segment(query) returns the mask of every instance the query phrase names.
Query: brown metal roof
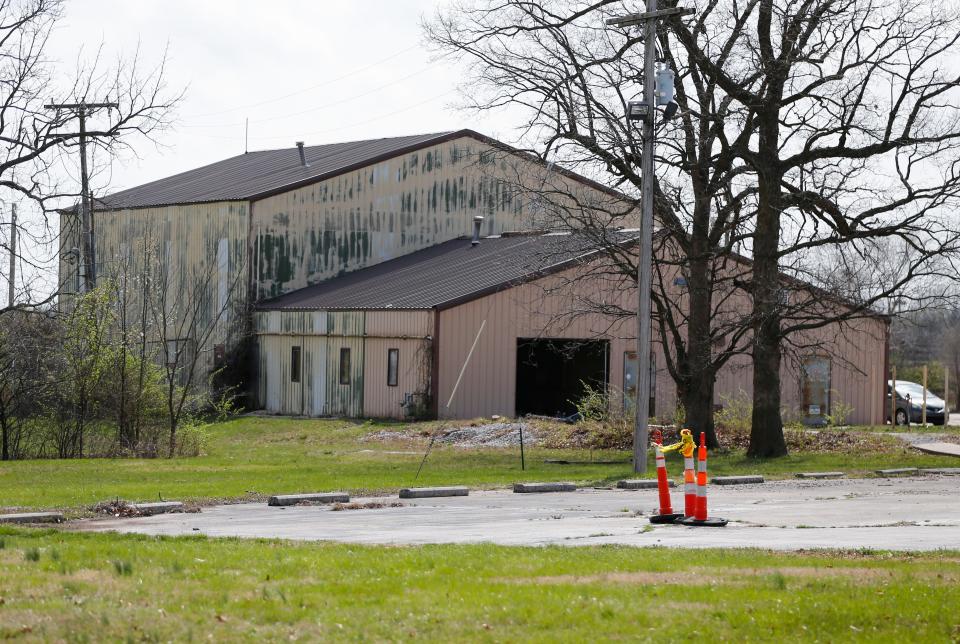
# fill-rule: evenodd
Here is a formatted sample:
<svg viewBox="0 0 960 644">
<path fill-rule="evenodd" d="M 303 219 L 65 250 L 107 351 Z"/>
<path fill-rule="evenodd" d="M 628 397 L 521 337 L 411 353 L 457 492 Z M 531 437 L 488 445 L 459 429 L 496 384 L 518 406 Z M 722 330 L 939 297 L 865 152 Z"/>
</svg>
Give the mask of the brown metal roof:
<svg viewBox="0 0 960 644">
<path fill-rule="evenodd" d="M 258 304 L 260 310 L 413 309 L 444 308 L 519 284 L 569 266 L 597 252 L 583 236 L 546 234 L 531 236 L 524 235 L 483 238 L 478 246 L 472 246 L 469 239 L 458 239 L 447 242 L 279 296 Z M 625 244 L 636 237 L 636 232 L 623 232 Z"/>
<path fill-rule="evenodd" d="M 311 146 L 304 147 L 308 167 L 301 166 L 298 149 L 293 145 L 283 149 L 251 152 L 115 193 L 99 200 L 99 207 L 110 209 L 254 199 L 333 176 L 412 150 L 451 139 L 454 132 L 438 133 Z"/>
<path fill-rule="evenodd" d="M 469 129 L 454 131 L 304 147 L 308 167 L 301 166 L 297 146 L 282 149 L 251 152 L 115 193 L 97 200 L 96 207 L 100 209 L 136 208 L 222 201 L 252 201 L 314 183 L 407 153 L 455 139 L 469 137 L 497 148 L 523 156 L 534 162 L 543 163 L 539 158 Z M 550 166 L 557 172 L 618 198 L 630 201 L 628 197 L 606 186 L 558 166 Z"/>
</svg>

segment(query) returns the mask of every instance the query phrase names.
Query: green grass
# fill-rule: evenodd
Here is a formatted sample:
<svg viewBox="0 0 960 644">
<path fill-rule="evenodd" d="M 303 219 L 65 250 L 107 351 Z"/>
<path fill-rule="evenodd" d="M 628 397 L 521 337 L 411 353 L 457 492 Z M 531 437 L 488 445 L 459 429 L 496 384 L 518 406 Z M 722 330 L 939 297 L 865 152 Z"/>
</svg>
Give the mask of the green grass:
<svg viewBox="0 0 960 644">
<path fill-rule="evenodd" d="M 560 465 L 543 463 L 548 457 L 576 461 L 629 459 L 627 452 L 527 449 L 525 471 L 521 471 L 519 449 L 471 449 L 434 447 L 418 480 L 415 476 L 425 448 L 422 442 L 385 442 L 360 440 L 366 434 L 392 425 L 332 420 L 301 420 L 255 417 L 246 417 L 211 426 L 205 455 L 193 458 L 167 459 L 97 459 L 21 461 L 0 464 L 0 507 L 62 508 L 76 514 L 98 502 L 117 497 L 133 501 L 148 501 L 160 498 L 207 502 L 219 499 L 258 498 L 263 495 L 304 491 L 347 490 L 355 493 L 390 491 L 402 486 L 456 484 L 497 487 L 517 481 L 560 480 L 606 484 L 632 475 L 630 463 Z M 884 467 L 921 466 L 957 466 L 956 458 L 928 456 L 898 448 L 889 452 L 836 454 L 795 453 L 787 458 L 759 461 L 746 458 L 741 451 L 712 454 L 709 461 L 711 474 L 760 473 L 772 478 L 793 476 L 796 471 L 841 470 L 856 474 Z M 680 461 L 674 454 L 669 461 L 671 475 L 680 476 Z"/>
<path fill-rule="evenodd" d="M 563 548 L 516 548 L 487 545 L 403 547 L 374 547 L 247 540 L 100 535 L 6 528 L 0 530 L 7 543 L 0 556 L 0 637 L 72 641 L 132 640 L 143 641 L 197 640 L 268 641 L 283 639 L 329 640 L 536 641 L 654 640 L 659 641 L 946 641 L 960 637 L 960 616 L 944 607 L 960 605 L 960 553 L 891 556 L 880 553 L 775 553 L 753 550 L 674 550 L 615 547 Z M 24 556 L 31 550 L 40 553 L 36 561 Z"/>
</svg>

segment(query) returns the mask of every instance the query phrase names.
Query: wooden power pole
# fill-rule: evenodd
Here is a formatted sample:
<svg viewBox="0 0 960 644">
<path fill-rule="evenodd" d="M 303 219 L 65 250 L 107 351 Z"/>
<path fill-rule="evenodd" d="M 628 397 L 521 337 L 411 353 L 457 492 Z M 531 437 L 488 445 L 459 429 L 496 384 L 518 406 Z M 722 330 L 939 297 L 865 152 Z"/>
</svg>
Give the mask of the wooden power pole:
<svg viewBox="0 0 960 644">
<path fill-rule="evenodd" d="M 50 103 L 45 105 L 45 109 L 60 110 L 70 110 L 75 112 L 79 119 L 79 138 L 81 174 L 80 223 L 80 241 L 79 246 L 81 255 L 78 268 L 83 271 L 83 278 L 82 283 L 84 291 L 89 291 L 96 286 L 96 262 L 93 217 L 89 192 L 89 178 L 87 169 L 86 146 L 86 117 L 93 111 L 103 108 L 115 108 L 119 105 L 114 102 L 108 102 L 90 103 L 83 102 L 79 103 Z"/>
<path fill-rule="evenodd" d="M 662 18 L 693 13 L 693 9 L 674 7 L 658 10 L 656 0 L 646 0 L 645 12 L 633 14 L 607 20 L 607 24 L 622 27 L 642 25 L 644 29 L 644 56 L 643 101 L 637 114 L 627 114 L 628 120 L 640 120 L 642 124 L 641 187 L 641 217 L 638 266 L 637 271 L 638 304 L 637 315 L 638 330 L 637 351 L 636 413 L 633 446 L 633 458 L 634 472 L 645 473 L 647 469 L 647 457 L 649 436 L 650 364 L 651 329 L 652 248 L 654 179 L 654 144 L 656 111 L 655 107 L 656 47 L 657 22 Z"/>
</svg>

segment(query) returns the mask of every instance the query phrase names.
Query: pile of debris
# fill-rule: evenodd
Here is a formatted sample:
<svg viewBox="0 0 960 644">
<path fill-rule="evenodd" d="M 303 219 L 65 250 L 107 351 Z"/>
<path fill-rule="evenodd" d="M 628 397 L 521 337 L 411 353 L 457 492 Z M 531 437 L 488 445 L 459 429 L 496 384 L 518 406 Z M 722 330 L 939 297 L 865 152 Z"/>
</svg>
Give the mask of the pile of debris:
<svg viewBox="0 0 960 644">
<path fill-rule="evenodd" d="M 138 510 L 134 504 L 118 498 L 111 501 L 100 502 L 93 506 L 92 511 L 98 514 L 108 515 L 125 518 L 143 516 L 143 513 Z"/>
<path fill-rule="evenodd" d="M 486 424 L 449 428 L 437 429 L 436 442 L 463 448 L 490 447 L 511 447 L 520 445 L 520 433 L 522 428 L 524 444 L 535 445 L 538 441 L 538 434 L 528 425 L 512 422 L 495 422 Z"/>
</svg>

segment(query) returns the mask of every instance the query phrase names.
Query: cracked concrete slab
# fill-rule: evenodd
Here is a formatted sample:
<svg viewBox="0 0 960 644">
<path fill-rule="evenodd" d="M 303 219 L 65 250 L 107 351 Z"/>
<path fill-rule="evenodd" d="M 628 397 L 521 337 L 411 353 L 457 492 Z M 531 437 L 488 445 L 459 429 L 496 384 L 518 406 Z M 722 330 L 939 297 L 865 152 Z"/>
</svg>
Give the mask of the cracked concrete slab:
<svg viewBox="0 0 960 644">
<path fill-rule="evenodd" d="M 549 494 L 514 494 L 508 490 L 472 492 L 470 496 L 408 500 L 403 507 L 332 513 L 328 507 L 272 508 L 262 504 L 223 505 L 204 509 L 200 514 L 84 520 L 71 524 L 72 529 L 166 535 L 201 534 L 212 536 L 280 538 L 372 544 L 493 543 L 508 545 L 584 545 L 611 544 L 682 547 L 760 547 L 785 550 L 816 548 L 861 548 L 903 550 L 960 549 L 960 504 L 955 502 L 956 480 L 941 475 L 918 478 L 772 481 L 762 485 L 710 487 L 710 515 L 730 519 L 726 528 L 700 528 L 650 525 L 646 517 L 655 511 L 658 496 L 654 490 L 587 489 Z M 675 494 L 674 502 L 682 506 L 682 499 Z"/>
</svg>

